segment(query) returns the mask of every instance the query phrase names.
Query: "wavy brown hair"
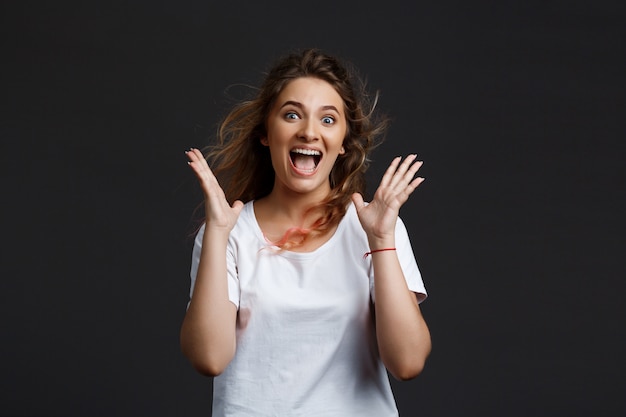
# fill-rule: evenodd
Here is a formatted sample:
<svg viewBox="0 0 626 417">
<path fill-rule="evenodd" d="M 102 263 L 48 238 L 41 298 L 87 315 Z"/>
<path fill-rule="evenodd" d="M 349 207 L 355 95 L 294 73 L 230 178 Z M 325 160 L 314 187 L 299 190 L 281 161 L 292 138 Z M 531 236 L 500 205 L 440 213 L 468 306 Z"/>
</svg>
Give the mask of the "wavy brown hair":
<svg viewBox="0 0 626 417">
<path fill-rule="evenodd" d="M 274 184 L 274 174 L 268 147 L 261 145 L 261 138 L 267 136 L 266 121 L 276 99 L 288 83 L 302 77 L 314 77 L 328 82 L 338 93 L 344 102 L 347 125 L 343 146 L 346 152 L 339 156 L 330 174 L 331 192 L 324 201 L 308 210 L 318 217 L 309 229 L 291 228 L 276 246 L 286 249 L 299 245 L 310 236 L 323 234 L 338 224 L 345 213 L 353 192 L 364 194 L 366 187 L 365 173 L 369 164 L 368 155 L 377 144 L 377 138 L 381 140 L 388 125 L 388 117 L 374 113 L 378 94 L 371 98 L 366 89 L 366 83 L 352 66 L 315 48 L 290 53 L 278 61 L 270 70 L 253 98 L 240 102 L 229 112 L 219 125 L 216 144 L 208 148 L 207 158 L 230 203 L 239 200 L 246 202 L 264 197 L 270 193 Z"/>
</svg>

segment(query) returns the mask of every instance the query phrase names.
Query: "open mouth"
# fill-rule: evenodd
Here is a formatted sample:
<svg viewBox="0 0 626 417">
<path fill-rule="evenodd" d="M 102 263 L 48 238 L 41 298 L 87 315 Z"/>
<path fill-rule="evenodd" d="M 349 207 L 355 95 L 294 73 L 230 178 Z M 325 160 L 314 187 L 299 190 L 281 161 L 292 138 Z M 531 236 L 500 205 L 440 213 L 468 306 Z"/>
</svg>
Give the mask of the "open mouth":
<svg viewBox="0 0 626 417">
<path fill-rule="evenodd" d="M 313 173 L 316 169 L 322 157 L 321 151 L 310 149 L 297 148 L 290 151 L 290 158 L 293 166 L 299 171 L 303 173 Z"/>
</svg>

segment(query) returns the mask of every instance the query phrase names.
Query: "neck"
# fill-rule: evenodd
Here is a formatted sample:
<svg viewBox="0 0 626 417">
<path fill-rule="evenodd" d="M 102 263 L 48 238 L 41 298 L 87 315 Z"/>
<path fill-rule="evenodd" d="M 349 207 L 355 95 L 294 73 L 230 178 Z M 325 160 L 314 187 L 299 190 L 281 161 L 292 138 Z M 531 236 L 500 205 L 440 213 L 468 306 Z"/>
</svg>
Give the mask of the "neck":
<svg viewBox="0 0 626 417">
<path fill-rule="evenodd" d="M 265 213 L 284 224 L 288 224 L 292 227 L 309 227 L 311 222 L 315 221 L 315 216 L 305 217 L 306 211 L 318 204 L 328 196 L 329 190 L 326 189 L 313 192 L 303 193 L 297 193 L 290 190 L 275 186 L 271 193 L 262 199 L 262 205 L 266 208 Z"/>
</svg>

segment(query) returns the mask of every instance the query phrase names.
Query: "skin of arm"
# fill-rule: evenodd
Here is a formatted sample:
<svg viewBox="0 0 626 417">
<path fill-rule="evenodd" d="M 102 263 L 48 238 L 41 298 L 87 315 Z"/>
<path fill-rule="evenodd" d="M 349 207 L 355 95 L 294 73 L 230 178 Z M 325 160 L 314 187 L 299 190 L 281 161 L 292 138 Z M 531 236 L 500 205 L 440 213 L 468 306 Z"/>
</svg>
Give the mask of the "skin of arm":
<svg viewBox="0 0 626 417">
<path fill-rule="evenodd" d="M 371 253 L 375 282 L 375 320 L 377 341 L 381 358 L 389 372 L 398 380 L 409 380 L 420 374 L 431 349 L 430 333 L 420 310 L 415 294 L 408 289 L 397 255 L 395 251 L 383 251 Z M 368 237 L 370 250 L 395 247 L 395 225 L 400 207 L 424 179 L 420 177 L 413 178 L 422 163 L 414 163 L 416 156 L 410 155 L 400 164 L 400 157 L 394 160 L 384 175 L 371 203 L 365 206 L 362 196 L 358 193 L 352 196 L 362 225 Z"/>
<path fill-rule="evenodd" d="M 190 303 L 182 324 L 180 335 L 181 350 L 198 372 L 208 376 L 216 376 L 223 372 L 234 356 L 236 345 L 236 323 L 237 307 L 229 300 L 228 293 L 226 254 L 228 236 L 234 225 L 243 206 L 242 202 L 238 201 L 229 206 L 220 187 L 199 150 L 193 149 L 187 152 L 189 164 L 198 178 L 205 194 L 206 220 L 200 260 L 194 288 Z"/>
<path fill-rule="evenodd" d="M 372 259 L 376 283 L 375 288 L 375 315 L 377 340 L 381 358 L 389 371 L 397 380 L 409 380 L 420 374 L 431 349 L 431 342 L 429 330 L 421 313 L 415 294 L 408 289 L 396 253 L 390 251 L 374 253 Z"/>
</svg>

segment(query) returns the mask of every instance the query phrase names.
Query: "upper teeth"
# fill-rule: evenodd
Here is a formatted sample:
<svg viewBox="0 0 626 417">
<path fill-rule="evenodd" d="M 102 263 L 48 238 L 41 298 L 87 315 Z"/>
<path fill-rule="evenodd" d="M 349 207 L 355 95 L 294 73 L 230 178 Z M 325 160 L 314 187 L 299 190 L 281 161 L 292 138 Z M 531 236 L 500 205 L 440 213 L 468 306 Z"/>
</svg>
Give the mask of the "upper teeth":
<svg viewBox="0 0 626 417">
<path fill-rule="evenodd" d="M 292 152 L 301 154 L 313 156 L 317 156 L 321 155 L 321 152 L 316 150 L 308 149 L 293 149 Z"/>
</svg>

